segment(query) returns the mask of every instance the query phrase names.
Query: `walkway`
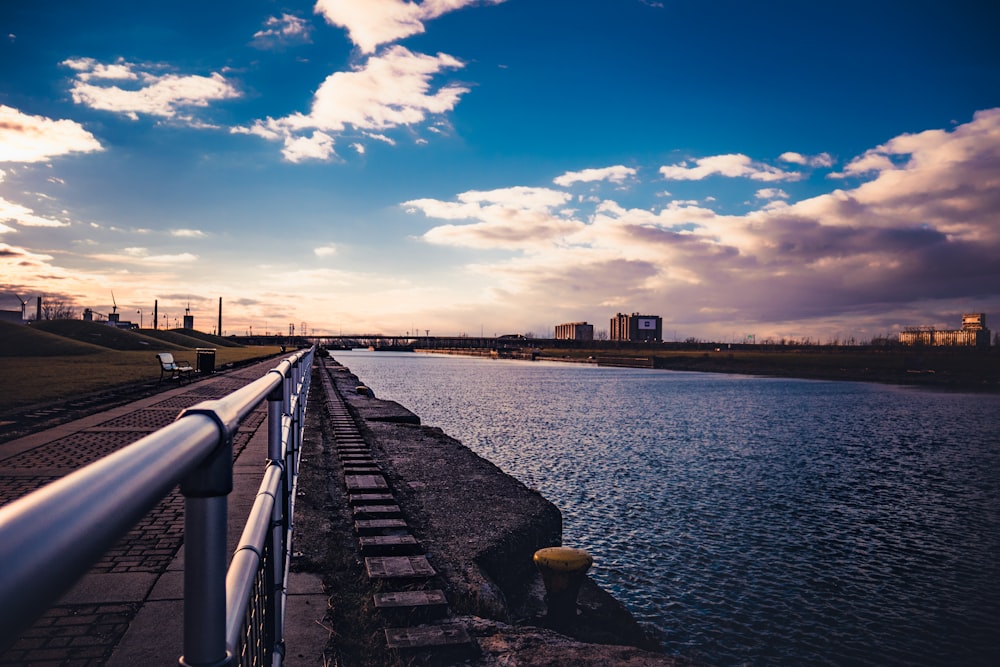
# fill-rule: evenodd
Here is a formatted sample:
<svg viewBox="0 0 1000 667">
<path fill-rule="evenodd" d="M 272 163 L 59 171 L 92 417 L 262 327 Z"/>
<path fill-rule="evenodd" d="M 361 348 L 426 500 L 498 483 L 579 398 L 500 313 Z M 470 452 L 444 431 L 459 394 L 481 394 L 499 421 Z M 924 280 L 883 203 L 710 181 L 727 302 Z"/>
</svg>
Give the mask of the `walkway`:
<svg viewBox="0 0 1000 667">
<path fill-rule="evenodd" d="M 175 665 L 182 650 L 183 498 L 176 489 L 91 569 L 90 573 L 0 656 L 0 665 Z M 0 444 L 0 504 L 4 504 L 103 457 L 172 422 L 180 410 L 204 400 L 220 398 L 258 378 L 278 364 L 275 358 L 264 362 L 209 377 L 120 407 L 5 443 Z M 328 604 L 319 576 L 292 573 L 286 623 L 287 665 L 320 665 L 328 634 L 321 624 Z M 267 449 L 266 402 L 244 422 L 234 440 L 234 491 L 229 497 L 229 551 L 234 550 L 261 480 Z"/>
</svg>

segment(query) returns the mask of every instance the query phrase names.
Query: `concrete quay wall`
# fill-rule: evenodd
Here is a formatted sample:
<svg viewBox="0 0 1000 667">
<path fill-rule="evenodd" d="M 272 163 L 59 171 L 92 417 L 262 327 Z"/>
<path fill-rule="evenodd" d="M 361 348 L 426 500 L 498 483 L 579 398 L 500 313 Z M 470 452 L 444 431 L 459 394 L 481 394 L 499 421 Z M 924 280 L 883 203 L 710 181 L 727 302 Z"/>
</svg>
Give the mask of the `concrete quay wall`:
<svg viewBox="0 0 1000 667">
<path fill-rule="evenodd" d="M 544 587 L 531 559 L 536 549 L 562 544 L 562 518 L 558 507 L 439 429 L 421 425 L 419 417 L 396 402 L 378 399 L 353 372 L 328 358 L 321 365 L 355 417 L 410 526 L 440 578 L 452 610 L 465 623 L 482 651 L 477 664 L 677 665 L 686 663 L 663 654 L 658 644 L 618 601 L 588 577 L 580 594 L 577 623 L 554 632 L 545 616 Z"/>
</svg>

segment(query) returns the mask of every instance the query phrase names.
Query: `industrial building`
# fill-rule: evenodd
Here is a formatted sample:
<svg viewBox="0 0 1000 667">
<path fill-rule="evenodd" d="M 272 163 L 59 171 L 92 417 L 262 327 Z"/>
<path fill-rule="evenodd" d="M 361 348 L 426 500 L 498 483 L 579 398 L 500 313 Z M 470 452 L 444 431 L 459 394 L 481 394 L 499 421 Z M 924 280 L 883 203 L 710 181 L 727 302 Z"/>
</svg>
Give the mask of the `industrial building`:
<svg viewBox="0 0 1000 667">
<path fill-rule="evenodd" d="M 646 342 L 662 342 L 662 317 L 653 315 L 642 315 L 635 313 L 629 315 L 618 313 L 610 321 L 610 340 L 615 341 Z"/>
<path fill-rule="evenodd" d="M 586 322 L 573 322 L 571 323 L 560 324 L 555 327 L 555 339 L 560 340 L 577 340 L 590 341 L 594 340 L 594 330 L 593 325 Z"/>
<path fill-rule="evenodd" d="M 984 313 L 972 313 L 962 315 L 962 328 L 955 330 L 938 330 L 932 326 L 907 327 L 899 335 L 899 343 L 906 345 L 949 346 L 979 347 L 984 348 L 990 346 L 990 331 L 986 326 L 986 318 Z"/>
<path fill-rule="evenodd" d="M 14 310 L 0 310 L 0 321 L 2 321 L 17 324 L 23 324 L 25 321 L 23 317 L 22 311 Z"/>
</svg>

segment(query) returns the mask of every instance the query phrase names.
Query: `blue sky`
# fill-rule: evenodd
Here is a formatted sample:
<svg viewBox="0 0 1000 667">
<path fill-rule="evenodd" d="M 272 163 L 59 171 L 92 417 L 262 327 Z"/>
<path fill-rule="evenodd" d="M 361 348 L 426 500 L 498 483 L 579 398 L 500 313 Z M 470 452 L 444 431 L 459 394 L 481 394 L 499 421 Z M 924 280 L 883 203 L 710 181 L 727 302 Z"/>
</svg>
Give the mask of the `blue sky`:
<svg viewBox="0 0 1000 667">
<path fill-rule="evenodd" d="M 213 331 L 219 297 L 224 301 L 223 333 L 302 331 L 461 334 L 529 332 L 543 337 L 561 322 L 590 321 L 600 332 L 617 311 L 662 315 L 665 339 L 866 338 L 921 324 L 957 328 L 961 312 L 987 312 L 994 329 L 1000 326 L 1000 104 L 1000 8 L 989 2 L 766 2 L 683 0 L 358 0 L 132 3 L 98 1 L 0 4 L 0 309 L 18 309 L 17 296 L 53 299 L 106 314 L 114 301 L 124 316 L 148 325 L 155 299 L 171 327 L 189 305 L 198 329 Z"/>
</svg>

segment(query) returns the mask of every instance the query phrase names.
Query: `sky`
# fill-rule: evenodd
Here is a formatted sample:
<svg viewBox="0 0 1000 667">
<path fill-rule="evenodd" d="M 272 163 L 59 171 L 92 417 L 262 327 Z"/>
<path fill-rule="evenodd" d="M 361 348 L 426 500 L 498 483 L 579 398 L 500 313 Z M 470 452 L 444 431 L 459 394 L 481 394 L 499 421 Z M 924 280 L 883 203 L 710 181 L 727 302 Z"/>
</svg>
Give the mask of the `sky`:
<svg viewBox="0 0 1000 667">
<path fill-rule="evenodd" d="M 36 297 L 150 326 L 156 301 L 162 326 L 175 327 L 188 308 L 199 331 L 215 332 L 219 299 L 223 299 L 223 333 L 350 333 L 551 336 L 556 324 L 586 320 L 605 333 L 616 312 L 660 315 L 665 339 L 862 341 L 920 324 L 957 329 L 963 312 L 985 312 L 992 329 L 1000 329 L 1000 7 L 987 1 L 615 0 L 340 0 L 149 3 L 55 0 L 0 3 L 0 310 L 16 310 Z"/>
</svg>

